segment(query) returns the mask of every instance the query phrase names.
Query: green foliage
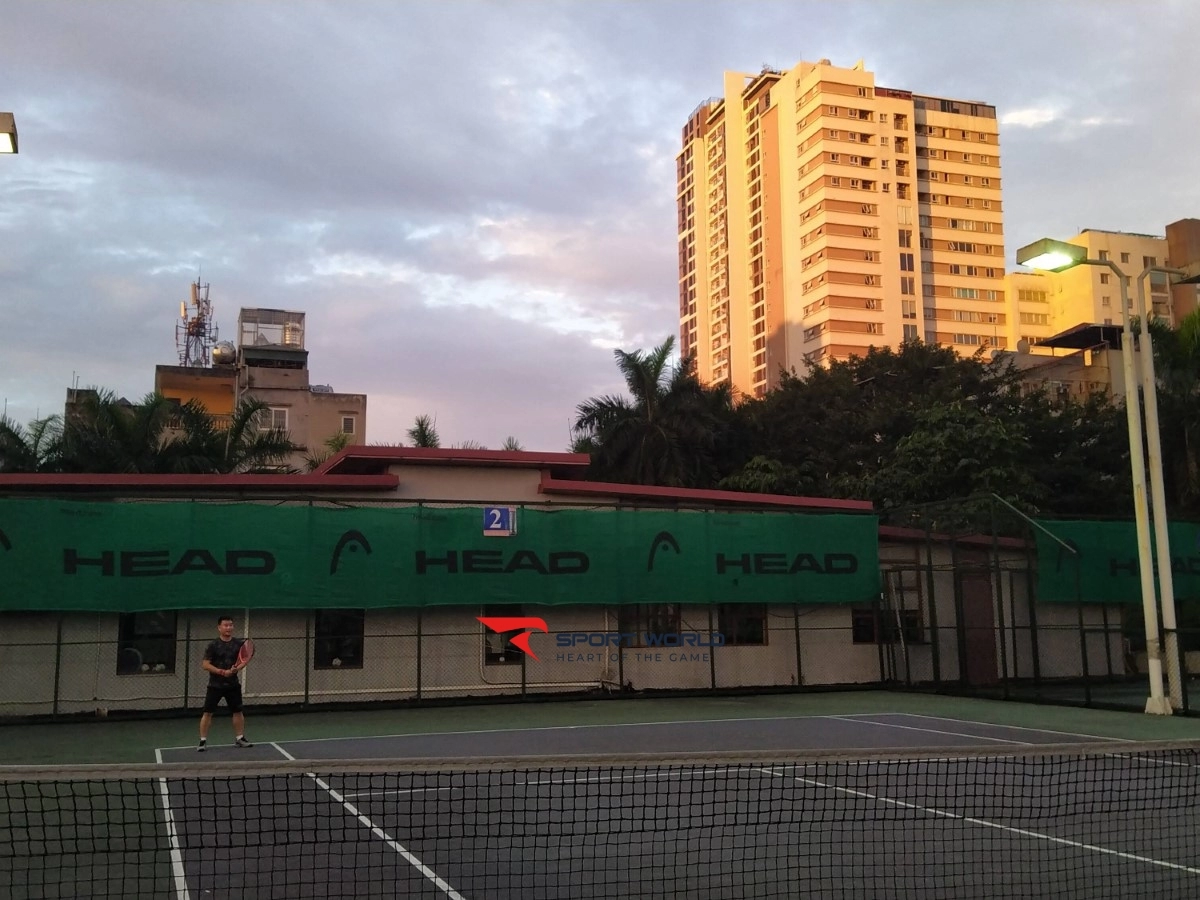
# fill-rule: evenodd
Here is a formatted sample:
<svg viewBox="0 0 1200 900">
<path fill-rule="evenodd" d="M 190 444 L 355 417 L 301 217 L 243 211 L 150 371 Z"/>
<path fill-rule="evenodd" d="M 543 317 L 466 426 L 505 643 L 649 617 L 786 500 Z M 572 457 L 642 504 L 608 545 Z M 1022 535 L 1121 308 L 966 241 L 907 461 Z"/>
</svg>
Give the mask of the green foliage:
<svg viewBox="0 0 1200 900">
<path fill-rule="evenodd" d="M 53 415 L 33 420 L 25 428 L 6 416 L 0 417 L 0 472 L 6 473 L 57 472 L 61 465 L 62 441 L 62 416 Z"/>
<path fill-rule="evenodd" d="M 630 396 L 595 397 L 578 405 L 575 424 L 576 447 L 591 453 L 593 477 L 622 482 L 687 487 L 707 487 L 719 480 L 720 435 L 733 419 L 733 399 L 728 387 L 705 387 L 697 379 L 693 360 L 685 359 L 674 369 L 668 366 L 675 340 L 670 338 L 649 352 L 615 350 L 615 357 Z"/>
<path fill-rule="evenodd" d="M 440 438 L 436 430 L 434 419 L 426 413 L 416 416 L 413 426 L 407 430 L 407 435 L 413 447 L 422 448 L 440 448 Z"/>
<path fill-rule="evenodd" d="M 594 398 L 580 405 L 574 449 L 593 455 L 592 477 L 642 483 L 871 500 L 886 518 L 903 519 L 903 508 L 960 501 L 994 492 L 1027 511 L 1066 514 L 1122 514 L 1130 506 L 1128 447 L 1123 410 L 1102 396 L 1064 402 L 1023 385 L 1010 362 L 958 357 L 951 349 L 915 341 L 894 350 L 885 348 L 799 376 L 783 373 L 779 386 L 760 399 L 734 400 L 727 389 L 700 386 L 689 360 L 672 373 L 667 368 L 671 339 L 648 353 L 618 351 L 616 357 L 630 396 Z"/>
</svg>

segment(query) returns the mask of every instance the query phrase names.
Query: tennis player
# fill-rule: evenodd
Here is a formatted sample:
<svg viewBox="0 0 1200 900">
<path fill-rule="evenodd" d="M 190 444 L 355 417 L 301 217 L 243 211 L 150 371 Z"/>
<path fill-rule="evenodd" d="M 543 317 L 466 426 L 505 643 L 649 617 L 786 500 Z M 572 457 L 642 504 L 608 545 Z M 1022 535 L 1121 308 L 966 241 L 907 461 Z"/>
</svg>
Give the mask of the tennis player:
<svg viewBox="0 0 1200 900">
<path fill-rule="evenodd" d="M 233 637 L 234 621 L 231 616 L 223 615 L 218 620 L 218 639 L 211 641 L 205 650 L 201 667 L 209 673 L 209 681 L 199 729 L 200 737 L 197 752 L 207 751 L 207 738 L 213 715 L 223 698 L 231 711 L 235 738 L 234 747 L 245 748 L 253 746 L 244 736 L 245 725 L 240 681 L 238 677 L 239 666 L 239 652 L 244 642 Z"/>
</svg>

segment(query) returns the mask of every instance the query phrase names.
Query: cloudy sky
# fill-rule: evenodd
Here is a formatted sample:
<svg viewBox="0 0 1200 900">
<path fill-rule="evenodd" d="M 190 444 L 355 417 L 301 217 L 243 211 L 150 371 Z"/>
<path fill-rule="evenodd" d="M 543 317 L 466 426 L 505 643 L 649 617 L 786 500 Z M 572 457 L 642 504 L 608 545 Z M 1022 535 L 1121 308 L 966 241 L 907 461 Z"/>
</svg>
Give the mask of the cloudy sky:
<svg viewBox="0 0 1200 900">
<path fill-rule="evenodd" d="M 234 338 L 238 308 L 258 306 L 305 310 L 313 381 L 369 395 L 368 442 L 399 441 L 418 413 L 434 415 L 445 445 L 471 439 L 496 448 L 511 433 L 528 449 L 565 450 L 575 405 L 591 396 L 620 390 L 611 350 L 649 348 L 677 331 L 673 162 L 683 122 L 701 100 L 720 91 L 724 70 L 752 71 L 826 57 L 843 66 L 862 58 L 883 85 L 996 104 L 1000 111 L 1008 252 L 1045 234 L 1067 237 L 1086 227 L 1160 233 L 1167 222 L 1200 214 L 1200 99 L 1194 68 L 1200 4 L 1189 0 L 790 2 L 548 2 L 360 2 L 71 2 L 4 0 L 0 21 L 0 109 L 16 113 L 21 153 L 0 158 L 0 400 L 18 421 L 60 410 L 71 380 L 139 398 L 152 388 L 154 365 L 176 363 L 175 318 L 199 269 L 210 288 L 223 338 Z"/>
</svg>

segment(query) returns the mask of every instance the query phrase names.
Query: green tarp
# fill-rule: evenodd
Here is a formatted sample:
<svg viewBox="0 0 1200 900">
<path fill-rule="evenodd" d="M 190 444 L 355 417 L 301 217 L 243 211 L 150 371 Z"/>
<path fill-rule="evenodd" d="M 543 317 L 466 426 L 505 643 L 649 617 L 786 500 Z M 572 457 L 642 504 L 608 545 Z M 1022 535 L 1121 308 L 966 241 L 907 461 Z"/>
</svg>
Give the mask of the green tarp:
<svg viewBox="0 0 1200 900">
<path fill-rule="evenodd" d="M 40 500 L 0 500 L 0 610 L 110 610 L 380 607 L 444 605 L 782 602 L 870 603 L 879 596 L 878 519 L 868 515 L 552 509 L 517 508 L 514 535 L 484 535 L 485 511 L 482 507 L 334 508 L 191 502 L 63 502 Z"/>
<path fill-rule="evenodd" d="M 1140 583 L 1136 527 L 1133 521 L 1072 521 L 1042 520 L 1037 523 L 1059 539 L 1077 550 L 1079 580 L 1077 589 L 1075 557 L 1057 541 L 1039 530 L 1037 537 L 1038 569 L 1037 596 L 1042 602 L 1087 602 L 1140 604 L 1142 600 Z M 1169 523 L 1169 535 L 1174 593 L 1177 600 L 1200 600 L 1200 525 L 1192 523 Z"/>
</svg>

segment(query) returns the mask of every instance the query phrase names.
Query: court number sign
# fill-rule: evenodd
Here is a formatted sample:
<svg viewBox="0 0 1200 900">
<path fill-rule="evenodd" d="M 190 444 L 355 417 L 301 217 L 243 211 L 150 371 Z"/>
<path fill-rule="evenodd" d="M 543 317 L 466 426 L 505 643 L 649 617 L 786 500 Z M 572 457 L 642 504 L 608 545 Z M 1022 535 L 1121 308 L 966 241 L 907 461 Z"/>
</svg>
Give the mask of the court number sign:
<svg viewBox="0 0 1200 900">
<path fill-rule="evenodd" d="M 511 536 L 517 534 L 517 526 L 516 509 L 512 507 L 485 507 L 483 511 L 483 536 Z"/>
</svg>

